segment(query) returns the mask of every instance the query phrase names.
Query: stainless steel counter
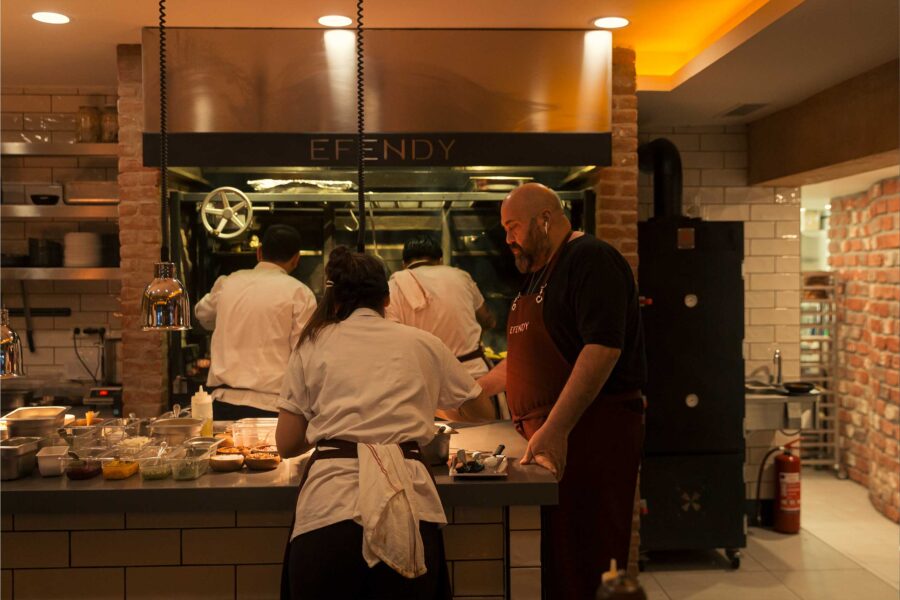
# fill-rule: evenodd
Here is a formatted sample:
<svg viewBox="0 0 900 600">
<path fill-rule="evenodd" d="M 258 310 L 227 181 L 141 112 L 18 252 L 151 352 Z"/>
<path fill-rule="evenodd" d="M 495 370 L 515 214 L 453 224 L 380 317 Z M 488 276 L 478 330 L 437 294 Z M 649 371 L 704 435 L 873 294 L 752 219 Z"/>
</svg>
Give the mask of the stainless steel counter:
<svg viewBox="0 0 900 600">
<path fill-rule="evenodd" d="M 277 510 L 293 506 L 304 458 L 285 460 L 276 470 L 265 472 L 242 471 L 237 473 L 210 472 L 194 481 L 142 481 L 138 475 L 122 481 L 108 481 L 99 476 L 85 481 L 72 481 L 64 477 L 42 477 L 36 472 L 29 478 L 4 482 L 0 491 L 0 509 L 3 513 L 97 511 L 206 510 Z M 481 506 L 548 505 L 557 503 L 557 484 L 548 471 L 536 466 L 519 466 L 517 458 L 524 452 L 525 444 L 509 422 L 498 422 L 474 427 L 463 428 L 451 440 L 451 448 L 465 448 L 471 450 L 493 450 L 500 442 L 506 445 L 506 454 L 511 457 L 509 476 L 504 479 L 478 480 L 453 480 L 448 476 L 446 467 L 433 467 L 439 494 L 445 506 Z"/>
</svg>

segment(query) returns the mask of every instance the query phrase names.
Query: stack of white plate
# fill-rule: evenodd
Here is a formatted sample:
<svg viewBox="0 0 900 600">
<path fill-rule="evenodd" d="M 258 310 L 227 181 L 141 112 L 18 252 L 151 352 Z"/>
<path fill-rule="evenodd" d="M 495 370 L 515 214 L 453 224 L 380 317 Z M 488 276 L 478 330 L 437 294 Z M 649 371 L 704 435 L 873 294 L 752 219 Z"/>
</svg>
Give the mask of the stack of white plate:
<svg viewBox="0 0 900 600">
<path fill-rule="evenodd" d="M 65 233 L 64 240 L 64 267 L 96 267 L 102 265 L 101 239 L 100 235 L 96 233 L 81 232 Z"/>
</svg>

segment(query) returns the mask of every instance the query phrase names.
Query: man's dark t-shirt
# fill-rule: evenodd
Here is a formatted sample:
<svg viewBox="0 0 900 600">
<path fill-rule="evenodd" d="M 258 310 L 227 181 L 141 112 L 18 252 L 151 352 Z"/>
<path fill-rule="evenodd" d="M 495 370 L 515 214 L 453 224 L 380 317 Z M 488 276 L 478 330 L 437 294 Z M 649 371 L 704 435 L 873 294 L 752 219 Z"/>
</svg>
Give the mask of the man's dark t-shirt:
<svg viewBox="0 0 900 600">
<path fill-rule="evenodd" d="M 574 366 L 580 352 L 586 344 L 597 344 L 621 350 L 621 354 L 601 393 L 611 394 L 640 389 L 646 381 L 646 360 L 637 289 L 631 267 L 620 253 L 609 244 L 586 234 L 566 244 L 545 289 L 543 307 L 544 321 L 551 336 L 563 356 Z M 542 276 L 539 272 L 526 278 L 522 293 L 526 293 L 534 278 Z"/>
</svg>

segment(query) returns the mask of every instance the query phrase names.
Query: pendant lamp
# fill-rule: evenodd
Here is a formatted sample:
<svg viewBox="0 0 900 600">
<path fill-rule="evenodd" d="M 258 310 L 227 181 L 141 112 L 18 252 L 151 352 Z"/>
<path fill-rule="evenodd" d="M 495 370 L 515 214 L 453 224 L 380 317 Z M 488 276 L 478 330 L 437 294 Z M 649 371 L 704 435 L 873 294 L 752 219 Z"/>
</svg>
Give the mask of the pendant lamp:
<svg viewBox="0 0 900 600">
<path fill-rule="evenodd" d="M 185 288 L 176 275 L 176 267 L 171 258 L 169 216 L 169 203 L 167 187 L 168 169 L 166 70 L 165 0 L 159 0 L 159 70 L 160 92 L 160 185 L 162 209 L 163 243 L 160 262 L 156 263 L 154 278 L 143 291 L 141 307 L 141 322 L 143 331 L 170 331 L 187 330 L 191 328 L 190 307 L 189 297 Z"/>
<path fill-rule="evenodd" d="M 18 334 L 9 327 L 9 314 L 8 310 L 4 308 L 0 313 L 0 379 L 4 380 L 24 376 L 22 345 Z"/>
</svg>

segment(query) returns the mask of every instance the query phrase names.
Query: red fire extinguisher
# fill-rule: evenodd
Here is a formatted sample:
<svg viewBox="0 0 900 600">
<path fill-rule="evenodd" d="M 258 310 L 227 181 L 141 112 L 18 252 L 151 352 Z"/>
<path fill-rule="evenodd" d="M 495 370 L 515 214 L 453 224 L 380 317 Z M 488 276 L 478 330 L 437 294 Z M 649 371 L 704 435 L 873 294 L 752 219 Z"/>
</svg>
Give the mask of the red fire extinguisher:
<svg viewBox="0 0 900 600">
<path fill-rule="evenodd" d="M 799 457 L 792 453 L 790 446 L 797 442 L 787 443 L 782 452 L 775 457 L 776 494 L 774 516 L 774 530 L 783 533 L 798 533 L 800 529 L 801 491 L 801 461 Z"/>
</svg>

